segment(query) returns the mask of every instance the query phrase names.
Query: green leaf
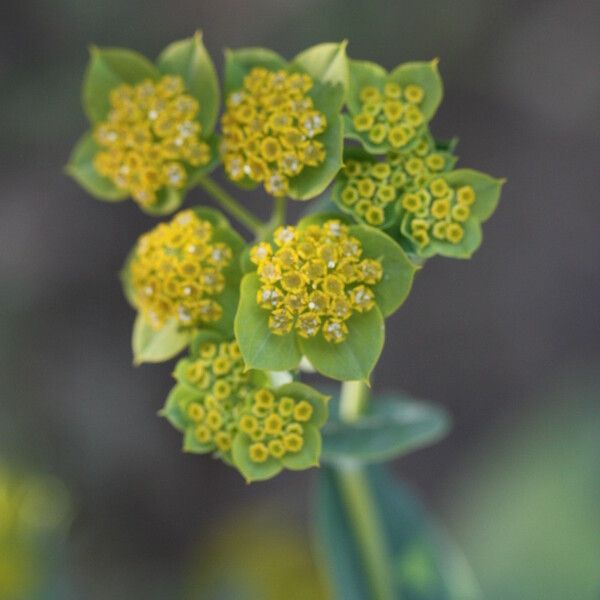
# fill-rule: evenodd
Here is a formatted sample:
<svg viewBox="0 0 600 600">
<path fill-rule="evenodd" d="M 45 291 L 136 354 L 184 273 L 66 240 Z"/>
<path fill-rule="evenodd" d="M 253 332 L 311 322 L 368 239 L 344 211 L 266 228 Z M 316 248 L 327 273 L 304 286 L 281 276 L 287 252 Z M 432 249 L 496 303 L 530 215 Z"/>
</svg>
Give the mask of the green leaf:
<svg viewBox="0 0 600 600">
<path fill-rule="evenodd" d="M 316 106 L 330 118 L 341 110 L 349 87 L 349 67 L 346 53 L 347 41 L 339 43 L 324 43 L 311 47 L 297 55 L 290 64 L 290 71 L 297 71 L 307 73 L 313 80 L 313 87 L 309 94 L 313 99 Z"/>
<path fill-rule="evenodd" d="M 183 409 L 192 401 L 197 399 L 198 395 L 188 388 L 178 384 L 173 387 L 168 395 L 164 406 L 158 414 L 167 419 L 171 425 L 180 431 L 184 431 L 189 423 L 186 417 Z"/>
<path fill-rule="evenodd" d="M 91 54 L 84 78 L 83 91 L 83 101 L 84 111 L 92 123 L 97 123 L 105 119 L 111 107 L 109 96 L 111 91 L 122 84 L 137 84 L 146 79 L 154 80 L 159 77 L 159 73 L 155 66 L 139 53 L 127 49 L 115 48 L 101 48 L 91 47 Z"/>
<path fill-rule="evenodd" d="M 399 245 L 392 240 L 389 236 L 374 228 L 366 225 L 358 225 L 350 227 L 350 233 L 358 238 L 362 244 L 364 256 L 374 258 L 380 261 L 383 268 L 383 276 L 380 282 L 371 287 L 375 292 L 377 304 L 385 317 L 389 316 L 399 308 L 408 296 L 411 288 L 416 268 Z"/>
<path fill-rule="evenodd" d="M 331 182 L 342 167 L 343 141 L 343 125 L 342 118 L 338 115 L 329 118 L 327 129 L 315 139 L 324 144 L 326 154 L 324 162 L 315 167 L 305 167 L 300 174 L 289 181 L 289 197 L 299 200 L 307 200 L 313 198 L 323 192 Z"/>
<path fill-rule="evenodd" d="M 281 460 L 283 466 L 291 470 L 304 470 L 313 467 L 319 466 L 319 459 L 321 452 L 321 435 L 316 427 L 309 425 L 305 425 L 303 435 L 304 442 L 303 446 L 299 452 L 286 454 Z"/>
<path fill-rule="evenodd" d="M 139 204 L 142 211 L 152 216 L 162 216 L 170 214 L 179 209 L 182 204 L 186 194 L 186 190 L 170 187 L 163 187 L 158 192 L 156 202 L 151 205 L 147 205 Z"/>
<path fill-rule="evenodd" d="M 116 187 L 111 180 L 100 175 L 96 170 L 93 164 L 93 160 L 95 156 L 100 149 L 94 140 L 91 132 L 87 132 L 80 139 L 73 150 L 66 168 L 66 172 L 72 177 L 89 193 L 97 199 L 112 202 L 124 201 L 128 196 L 127 192 Z"/>
<path fill-rule="evenodd" d="M 226 49 L 225 54 L 225 70 L 224 85 L 226 96 L 232 92 L 242 88 L 245 76 L 255 67 L 263 67 L 269 70 L 274 70 L 285 69 L 287 65 L 286 61 L 281 56 L 274 52 L 264 48 L 255 47 L 253 48 L 243 48 L 235 50 Z"/>
<path fill-rule="evenodd" d="M 354 115 L 361 112 L 362 103 L 360 99 L 360 93 L 363 88 L 368 86 L 372 86 L 382 90 L 387 78 L 387 73 L 385 69 L 377 64 L 369 61 L 365 61 L 349 60 L 349 90 L 347 102 L 350 112 Z"/>
<path fill-rule="evenodd" d="M 368 381 L 371 373 L 377 362 L 383 348 L 384 340 L 384 324 L 381 310 L 376 306 L 366 313 L 355 313 L 346 323 L 349 331 L 346 339 L 340 343 L 329 343 L 320 335 L 306 339 L 300 339 L 300 348 L 317 371 L 330 378 L 343 381 L 354 380 Z"/>
<path fill-rule="evenodd" d="M 204 45 L 201 32 L 196 32 L 195 36 L 172 43 L 161 53 L 157 61 L 158 68 L 162 73 L 179 75 L 183 78 L 188 92 L 200 102 L 200 111 L 198 119 L 202 127 L 201 135 L 204 139 L 213 132 L 219 111 L 220 97 L 219 83 L 213 62 Z"/>
<path fill-rule="evenodd" d="M 383 537 L 382 544 L 389 558 L 387 562 L 394 587 L 394 598 L 405 600 L 479 600 L 483 595 L 461 552 L 427 512 L 418 497 L 403 483 L 395 480 L 388 471 L 380 467 L 372 466 L 361 470 L 369 495 L 373 498 L 374 512 Z M 339 470 L 325 467 L 320 469 L 317 491 L 317 530 L 320 535 L 320 545 L 324 550 L 336 597 L 346 600 L 359 600 L 372 597 L 369 581 L 363 563 L 361 549 L 356 538 L 354 521 L 350 518 L 349 507 Z"/>
<path fill-rule="evenodd" d="M 244 433 L 238 432 L 233 441 L 232 448 L 232 455 L 234 463 L 248 483 L 255 481 L 266 480 L 271 478 L 278 474 L 283 468 L 281 461 L 270 456 L 262 463 L 253 462 L 250 458 L 249 451 L 250 445 L 253 443 Z"/>
<path fill-rule="evenodd" d="M 423 101 L 419 107 L 424 116 L 426 121 L 429 121 L 435 114 L 443 98 L 443 83 L 437 66 L 439 61 L 436 59 L 429 62 L 414 62 L 402 64 L 392 71 L 389 76 L 389 80 L 398 84 L 402 87 L 411 84 L 416 84 L 423 88 L 425 95 Z"/>
<path fill-rule="evenodd" d="M 132 339 L 132 346 L 135 364 L 163 362 L 172 358 L 181 352 L 190 343 L 192 335 L 190 331 L 181 329 L 175 319 L 171 319 L 159 330 L 153 329 L 139 313 L 134 323 Z"/>
<path fill-rule="evenodd" d="M 328 463 L 340 463 L 355 462 L 364 464 L 388 461 L 436 442 L 448 432 L 450 423 L 448 414 L 441 407 L 417 401 L 402 395 L 390 394 L 373 400 L 369 403 L 367 411 L 356 421 L 346 422 L 339 419 L 337 410 L 333 407 L 331 413 L 332 417 L 323 430 L 323 444 L 322 461 Z"/>
<path fill-rule="evenodd" d="M 451 186 L 455 189 L 459 187 L 468 185 L 472 186 L 475 192 L 476 200 L 471 209 L 471 214 L 477 218 L 482 222 L 486 221 L 494 212 L 498 204 L 502 188 L 505 180 L 494 178 L 486 174 L 470 169 L 458 169 L 443 176 Z"/>
<path fill-rule="evenodd" d="M 240 300 L 234 324 L 235 336 L 238 342 L 247 367 L 266 370 L 281 371 L 296 369 L 300 361 L 301 355 L 297 345 L 296 336 L 293 332 L 282 336 L 273 334 L 268 327 L 269 311 L 257 306 L 256 297 L 261 284 L 256 273 L 249 273 L 244 276 L 241 283 Z"/>
</svg>

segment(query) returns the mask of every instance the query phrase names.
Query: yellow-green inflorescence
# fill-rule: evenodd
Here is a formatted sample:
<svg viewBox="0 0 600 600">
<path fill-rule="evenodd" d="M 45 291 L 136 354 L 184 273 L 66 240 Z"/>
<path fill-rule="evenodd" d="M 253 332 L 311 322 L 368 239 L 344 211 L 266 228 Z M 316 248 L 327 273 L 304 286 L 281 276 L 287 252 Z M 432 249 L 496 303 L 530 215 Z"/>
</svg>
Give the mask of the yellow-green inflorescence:
<svg viewBox="0 0 600 600">
<path fill-rule="evenodd" d="M 191 390 L 192 394 L 183 394 L 179 396 L 178 407 L 185 423 L 185 429 L 196 443 L 193 447 L 198 447 L 206 452 L 215 451 L 225 456 L 229 453 L 236 432 L 241 402 L 256 388 L 255 373 L 246 370 L 236 341 L 207 341 L 200 344 L 190 359 L 185 359 L 178 363 L 175 374 L 177 379 Z"/>
<path fill-rule="evenodd" d="M 312 99 L 308 94 L 314 83 L 308 74 L 288 73 L 284 70 L 272 71 L 256 66 L 244 79 L 243 88 L 235 91 L 229 95 L 221 122 L 223 138 L 220 149 L 225 170 L 229 178 L 234 181 L 249 180 L 263 185 L 265 190 L 272 196 L 283 197 L 288 191 L 290 178 L 296 177 L 307 167 L 315 167 L 324 162 L 326 153 L 325 147 L 318 137 L 327 129 L 327 121 L 324 114 L 315 109 Z"/>
<path fill-rule="evenodd" d="M 359 97 L 361 105 L 360 112 L 352 117 L 353 124 L 356 131 L 366 135 L 371 144 L 376 145 L 388 144 L 395 149 L 402 149 L 408 146 L 416 137 L 421 126 L 426 122 L 420 107 L 425 97 L 425 90 L 417 84 L 410 83 L 403 87 L 394 82 L 387 82 L 381 87 L 371 85 L 365 86 L 360 90 Z"/>
<path fill-rule="evenodd" d="M 426 248 L 433 241 L 446 242 L 455 245 L 461 242 L 465 234 L 464 226 L 471 214 L 471 208 L 476 200 L 476 193 L 471 185 L 463 185 L 458 187 L 450 185 L 445 177 L 441 176 L 430 180 L 418 190 L 407 192 L 401 197 L 401 206 L 404 216 L 402 222 L 402 232 L 420 248 Z"/>
<path fill-rule="evenodd" d="M 435 144 L 429 135 L 422 135 L 418 142 L 407 152 L 391 151 L 383 160 L 377 161 L 373 158 L 365 155 L 352 157 L 345 160 L 344 168 L 340 176 L 340 183 L 336 193 L 336 199 L 342 208 L 353 215 L 356 219 L 376 227 L 386 226 L 394 213 L 393 209 L 401 195 L 402 191 L 418 189 L 423 183 L 436 174 L 446 171 L 455 163 L 452 156 L 435 148 Z"/>
<path fill-rule="evenodd" d="M 174 374 L 178 383 L 172 390 L 162 414 L 185 434 L 184 448 L 188 451 L 200 453 L 214 453 L 228 462 L 240 462 L 239 468 L 246 475 L 244 465 L 260 464 L 293 456 L 298 460 L 305 444 L 314 445 L 316 434 L 326 418 L 325 398 L 310 388 L 298 383 L 287 384 L 277 389 L 271 389 L 266 372 L 246 369 L 236 341 L 212 337 L 207 332 L 204 339 L 194 342 L 190 357 L 179 361 Z M 308 450 L 315 453 L 318 449 L 311 446 Z M 307 455 L 307 461 L 316 459 Z M 313 466 L 308 462 L 302 468 Z M 237 435 L 243 438 L 236 442 Z"/>
<path fill-rule="evenodd" d="M 222 318 L 223 309 L 217 297 L 225 288 L 226 278 L 223 272 L 234 260 L 233 250 L 227 243 L 214 241 L 215 227 L 210 221 L 200 218 L 192 209 L 179 212 L 169 223 L 161 223 L 149 232 L 141 236 L 128 267 L 135 306 L 154 329 L 160 329 L 167 320 L 174 318 L 180 325 L 188 327 L 212 323 Z"/>
<path fill-rule="evenodd" d="M 180 76 L 166 75 L 158 81 L 146 80 L 136 85 L 123 84 L 114 89 L 110 95 L 111 109 L 105 121 L 97 125 L 94 131 L 94 139 L 101 149 L 95 156 L 94 166 L 98 173 L 108 178 L 121 190 L 128 192 L 139 205 L 151 207 L 157 202 L 159 190 L 166 187 L 185 188 L 188 177 L 186 167 L 199 167 L 209 163 L 211 156 L 209 145 L 200 138 L 202 132 L 198 117 L 201 108 L 198 101 L 186 92 L 184 81 Z"/>
<path fill-rule="evenodd" d="M 375 306 L 375 296 L 372 287 L 380 281 L 383 275 L 382 264 L 376 259 L 363 257 L 361 241 L 349 234 L 349 228 L 337 219 L 325 221 L 322 225 L 312 224 L 301 229 L 291 226 L 280 227 L 275 231 L 272 242 L 261 242 L 251 249 L 250 258 L 256 266 L 261 285 L 256 300 L 260 307 L 270 312 L 268 324 L 270 331 L 277 335 L 285 335 L 293 330 L 302 337 L 309 338 L 321 335 L 327 342 L 336 343 L 344 342 L 348 334 L 347 320 L 355 313 L 367 312 Z"/>
<path fill-rule="evenodd" d="M 296 401 L 287 395 L 277 398 L 273 392 L 265 388 L 261 388 L 252 394 L 246 407 L 239 419 L 239 427 L 242 432 L 249 436 L 252 442 L 249 447 L 249 457 L 253 462 L 260 463 L 265 462 L 269 456 L 280 459 L 289 454 L 294 454 L 300 451 L 304 444 L 304 426 L 311 418 L 314 410 L 312 405 L 306 400 Z"/>
</svg>

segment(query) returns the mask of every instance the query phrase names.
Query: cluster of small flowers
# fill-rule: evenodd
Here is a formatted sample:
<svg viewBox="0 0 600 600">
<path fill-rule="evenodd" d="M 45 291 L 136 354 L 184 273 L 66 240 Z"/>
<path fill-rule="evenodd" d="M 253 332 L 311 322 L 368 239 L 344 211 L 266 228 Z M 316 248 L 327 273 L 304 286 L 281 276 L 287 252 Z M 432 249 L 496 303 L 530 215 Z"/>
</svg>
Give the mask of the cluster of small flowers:
<svg viewBox="0 0 600 600">
<path fill-rule="evenodd" d="M 200 139 L 201 126 L 197 119 L 200 108 L 198 101 L 186 93 L 182 77 L 169 75 L 156 82 L 146 80 L 135 86 L 124 84 L 114 89 L 110 95 L 111 109 L 106 120 L 95 127 L 94 138 L 102 149 L 94 158 L 94 166 L 98 173 L 112 180 L 119 189 L 127 191 L 140 205 L 151 206 L 156 202 L 158 191 L 164 187 L 182 188 L 186 185 L 187 175 L 184 162 L 196 168 L 210 161 L 210 147 Z"/>
<path fill-rule="evenodd" d="M 470 206 L 476 201 L 476 194 L 471 186 L 462 186 L 454 190 L 442 176 L 432 180 L 416 192 L 407 192 L 402 196 L 401 205 L 405 211 L 410 225 L 409 235 L 421 248 L 430 244 L 432 237 L 437 240 L 450 242 L 452 244 L 460 243 L 464 235 L 464 225 L 471 213 Z"/>
<path fill-rule="evenodd" d="M 289 178 L 297 176 L 306 166 L 315 167 L 325 160 L 325 146 L 315 138 L 325 131 L 327 124 L 325 116 L 314 108 L 312 100 L 307 94 L 314 84 L 308 75 L 296 73 L 289 74 L 284 71 L 273 72 L 263 68 L 255 68 L 244 78 L 244 88 L 229 95 L 221 122 L 223 138 L 220 149 L 226 174 L 235 182 L 247 178 L 256 182 L 262 182 L 266 191 L 273 196 L 282 197 L 288 193 Z"/>
<path fill-rule="evenodd" d="M 222 315 L 222 306 L 212 297 L 219 294 L 224 290 L 225 280 L 222 270 L 229 265 L 233 257 L 232 249 L 226 244 L 212 241 L 214 231 L 210 222 L 200 219 L 191 209 L 178 213 L 170 223 L 161 223 L 152 230 L 140 237 L 130 267 L 136 307 L 145 315 L 153 327 L 160 329 L 169 318 L 176 318 L 181 325 L 188 326 L 217 321 Z"/>
<path fill-rule="evenodd" d="M 252 391 L 250 372 L 246 370 L 237 342 L 205 342 L 199 346 L 197 358 L 188 363 L 185 373 L 186 380 L 202 393 L 201 397 L 189 403 L 184 409 L 185 416 L 193 428 L 195 437 L 199 443 L 208 446 L 207 450 L 216 450 L 224 453 L 230 450 L 237 427 L 238 414 L 240 402 Z"/>
<path fill-rule="evenodd" d="M 345 184 L 340 195 L 341 201 L 347 208 L 351 208 L 354 215 L 371 226 L 381 226 L 385 220 L 385 209 L 399 197 L 399 192 L 418 188 L 434 174 L 446 170 L 449 163 L 442 153 L 437 152 L 429 136 L 424 136 L 407 152 L 394 151 L 389 153 L 384 161 L 378 162 L 369 159 L 363 160 L 350 159 L 345 162 L 343 173 Z"/>
<path fill-rule="evenodd" d="M 264 462 L 271 456 L 277 459 L 281 459 L 287 454 L 293 454 L 299 452 L 304 445 L 304 426 L 310 419 L 313 413 L 313 406 L 306 400 L 297 401 L 290 397 L 284 396 L 277 399 L 273 392 L 265 388 L 261 388 L 251 396 L 247 405 L 239 419 L 239 430 L 248 436 L 253 443 L 249 447 L 249 456 L 252 461 L 258 463 Z"/>
<path fill-rule="evenodd" d="M 416 136 L 419 128 L 424 122 L 424 117 L 419 107 L 423 100 L 425 95 L 423 88 L 415 84 L 409 84 L 403 88 L 395 83 L 389 82 L 384 85 L 383 92 L 374 86 L 365 86 L 360 90 L 361 111 L 353 117 L 353 123 L 356 131 L 368 133 L 368 138 L 374 145 L 380 145 L 387 141 L 392 147 L 397 149 L 406 147 Z"/>
<path fill-rule="evenodd" d="M 257 302 L 259 306 L 271 312 L 268 325 L 271 331 L 278 335 L 288 334 L 293 329 L 304 338 L 315 337 L 320 331 L 327 342 L 340 343 L 346 339 L 348 332 L 346 321 L 356 312 L 362 313 L 371 310 L 375 304 L 374 292 L 370 286 L 379 282 L 384 274 L 379 261 L 368 258 L 361 259 L 362 246 L 359 240 L 349 234 L 348 227 L 337 220 L 330 220 L 321 225 L 310 225 L 300 230 L 292 226 L 280 227 L 274 233 L 275 249 L 269 242 L 262 242 L 252 248 L 250 258 L 257 266 L 257 271 L 262 285 L 257 294 Z"/>
</svg>

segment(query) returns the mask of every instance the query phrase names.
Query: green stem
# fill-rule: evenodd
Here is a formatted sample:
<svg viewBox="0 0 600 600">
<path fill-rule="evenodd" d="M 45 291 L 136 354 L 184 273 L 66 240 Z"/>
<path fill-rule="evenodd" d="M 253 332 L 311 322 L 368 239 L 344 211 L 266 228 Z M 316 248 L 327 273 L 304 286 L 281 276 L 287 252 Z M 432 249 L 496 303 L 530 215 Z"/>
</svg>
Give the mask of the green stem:
<svg viewBox="0 0 600 600">
<path fill-rule="evenodd" d="M 257 233 L 257 237 L 264 239 L 268 238 L 276 228 L 284 224 L 286 218 L 287 198 L 275 198 L 274 201 L 273 211 L 268 222 L 262 226 L 261 230 Z"/>
<path fill-rule="evenodd" d="M 200 176 L 197 181 L 198 185 L 204 189 L 213 199 L 219 203 L 222 208 L 250 231 L 256 235 L 261 231 L 265 224 L 238 202 L 216 182 L 208 176 Z"/>
<path fill-rule="evenodd" d="M 383 531 L 365 469 L 355 464 L 348 464 L 338 468 L 337 475 L 349 518 L 360 549 L 361 556 L 372 593 L 373 600 L 392 600 L 398 596 L 394 594 L 391 575 L 391 569 Z M 340 406 L 340 419 L 347 421 L 354 421 L 360 418 L 368 402 L 368 392 L 365 384 L 361 380 L 342 383 Z"/>
</svg>

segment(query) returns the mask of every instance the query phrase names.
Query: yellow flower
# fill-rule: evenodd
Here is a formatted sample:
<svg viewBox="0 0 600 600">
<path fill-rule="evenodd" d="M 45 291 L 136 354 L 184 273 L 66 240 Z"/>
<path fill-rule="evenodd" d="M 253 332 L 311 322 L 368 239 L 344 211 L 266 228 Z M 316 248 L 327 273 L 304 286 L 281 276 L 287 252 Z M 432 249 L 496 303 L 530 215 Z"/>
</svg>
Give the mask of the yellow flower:
<svg viewBox="0 0 600 600">
<path fill-rule="evenodd" d="M 222 315 L 222 306 L 213 298 L 224 290 L 225 281 L 222 270 L 231 263 L 233 256 L 231 248 L 226 244 L 212 241 L 213 227 L 210 222 L 201 219 L 190 209 L 177 214 L 170 223 L 162 223 L 149 232 L 141 236 L 130 264 L 131 279 L 136 307 L 155 329 L 160 329 L 168 319 L 175 318 L 184 327 L 217 321 Z"/>
<path fill-rule="evenodd" d="M 168 75 L 155 82 L 147 80 L 135 86 L 125 84 L 117 87 L 110 94 L 111 109 L 105 121 L 97 125 L 94 131 L 94 139 L 101 148 L 94 158 L 94 166 L 98 173 L 112 180 L 117 187 L 130 193 L 134 200 L 143 206 L 151 206 L 156 202 L 158 193 L 163 187 L 184 188 L 187 182 L 186 165 L 197 167 L 207 164 L 210 159 L 210 148 L 200 137 L 201 127 L 197 119 L 200 108 L 198 101 L 186 93 L 183 79 L 178 76 Z"/>
<path fill-rule="evenodd" d="M 225 170 L 230 179 L 237 181 L 247 178 L 253 181 L 262 183 L 266 191 L 273 196 L 280 197 L 287 195 L 289 187 L 289 179 L 301 173 L 306 166 L 317 166 L 325 160 L 325 147 L 317 138 L 326 130 L 327 124 L 325 115 L 314 109 L 312 100 L 307 94 L 313 84 L 312 79 L 305 74 L 270 71 L 264 68 L 255 67 L 245 78 L 243 88 L 230 94 L 227 100 L 226 109 L 221 121 L 223 138 L 220 150 Z"/>
<path fill-rule="evenodd" d="M 370 286 L 379 282 L 383 274 L 381 264 L 376 260 L 362 257 L 362 247 L 360 241 L 349 234 L 348 227 L 337 220 L 330 220 L 321 225 L 310 225 L 300 231 L 291 226 L 281 227 L 274 232 L 274 244 L 260 243 L 251 250 L 251 259 L 256 265 L 261 284 L 256 300 L 261 308 L 270 311 L 269 328 L 274 334 L 283 335 L 294 330 L 302 337 L 309 338 L 321 333 L 328 342 L 341 343 L 348 334 L 347 320 L 355 313 L 369 311 L 374 305 L 374 294 Z"/>
</svg>

